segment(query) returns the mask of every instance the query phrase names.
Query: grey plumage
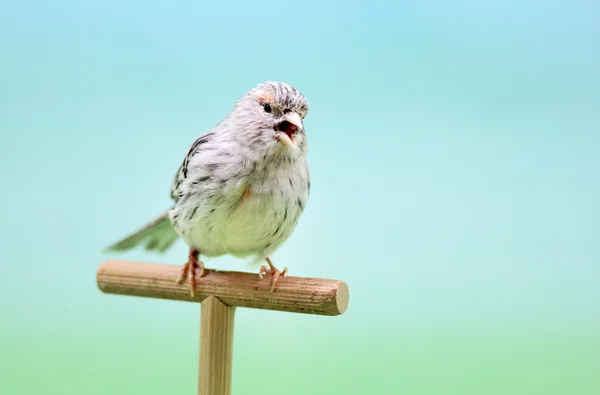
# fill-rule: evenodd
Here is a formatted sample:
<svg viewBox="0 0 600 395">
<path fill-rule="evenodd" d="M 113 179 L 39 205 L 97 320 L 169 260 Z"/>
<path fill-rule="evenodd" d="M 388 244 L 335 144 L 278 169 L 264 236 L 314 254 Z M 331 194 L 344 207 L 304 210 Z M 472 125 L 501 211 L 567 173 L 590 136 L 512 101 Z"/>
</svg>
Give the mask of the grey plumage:
<svg viewBox="0 0 600 395">
<path fill-rule="evenodd" d="M 292 233 L 307 202 L 310 188 L 310 173 L 306 159 L 307 143 L 302 121 L 308 112 L 308 102 L 299 91 L 287 84 L 276 82 L 267 82 L 254 88 L 235 104 L 230 114 L 207 133 L 197 138 L 190 147 L 171 184 L 172 208 L 138 231 L 113 245 L 108 249 L 120 251 L 145 243 L 147 248 L 161 252 L 170 247 L 178 236 L 182 237 L 189 247 L 206 256 L 229 254 L 239 257 L 255 256 L 258 260 L 267 257 L 285 242 Z"/>
</svg>

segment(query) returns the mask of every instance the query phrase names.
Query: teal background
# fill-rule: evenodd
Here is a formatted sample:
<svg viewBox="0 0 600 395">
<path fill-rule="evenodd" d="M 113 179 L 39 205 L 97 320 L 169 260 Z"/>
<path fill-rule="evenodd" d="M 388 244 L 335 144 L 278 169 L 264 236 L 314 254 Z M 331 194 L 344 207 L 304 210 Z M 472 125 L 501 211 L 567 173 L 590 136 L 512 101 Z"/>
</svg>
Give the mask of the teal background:
<svg viewBox="0 0 600 395">
<path fill-rule="evenodd" d="M 290 82 L 307 96 L 312 107 L 306 119 L 313 179 L 311 199 L 293 237 L 272 257 L 278 266 L 288 266 L 292 275 L 335 278 L 348 282 L 352 301 L 346 314 L 332 318 L 240 309 L 236 315 L 233 394 L 553 394 L 600 394 L 600 206 L 600 45 L 600 6 L 594 1 L 414 2 L 321 3 L 316 1 L 219 3 L 138 1 L 71 1 L 0 1 L 0 97 L 2 241 L 0 251 L 0 394 L 193 394 L 196 388 L 199 320 L 198 305 L 100 294 L 94 282 L 97 265 L 109 258 L 182 264 L 186 259 L 186 247 L 181 241 L 163 257 L 139 251 L 104 256 L 101 249 L 168 207 L 170 182 L 190 143 L 224 117 L 238 98 L 258 83 L 269 79 Z M 243 262 L 228 257 L 206 260 L 210 267 L 248 271 Z"/>
</svg>

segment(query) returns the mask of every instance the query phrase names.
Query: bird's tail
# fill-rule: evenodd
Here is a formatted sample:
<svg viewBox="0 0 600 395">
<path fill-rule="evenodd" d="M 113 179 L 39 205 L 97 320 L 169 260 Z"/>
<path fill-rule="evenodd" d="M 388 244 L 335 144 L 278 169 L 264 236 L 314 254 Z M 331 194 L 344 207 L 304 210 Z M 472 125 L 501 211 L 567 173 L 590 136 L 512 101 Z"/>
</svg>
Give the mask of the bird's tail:
<svg viewBox="0 0 600 395">
<path fill-rule="evenodd" d="M 145 250 L 154 250 L 162 253 L 168 249 L 179 237 L 172 225 L 168 213 L 170 211 L 166 211 L 137 231 L 106 248 L 105 251 L 123 251 L 131 249 L 145 242 Z"/>
</svg>

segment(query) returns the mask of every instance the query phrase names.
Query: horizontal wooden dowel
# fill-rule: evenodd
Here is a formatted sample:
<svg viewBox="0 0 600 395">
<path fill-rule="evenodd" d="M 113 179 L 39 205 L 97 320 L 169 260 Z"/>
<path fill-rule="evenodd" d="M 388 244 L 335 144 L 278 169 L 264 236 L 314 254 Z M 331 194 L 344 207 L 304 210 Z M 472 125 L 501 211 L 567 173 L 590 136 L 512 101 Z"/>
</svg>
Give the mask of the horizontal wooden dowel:
<svg viewBox="0 0 600 395">
<path fill-rule="evenodd" d="M 176 265 L 146 263 L 116 260 L 108 260 L 97 269 L 97 285 L 102 292 L 116 294 L 196 302 L 201 302 L 210 295 L 215 296 L 227 305 L 243 307 L 332 316 L 342 314 L 347 308 L 349 301 L 348 287 L 344 282 L 336 280 L 296 277 L 285 277 L 280 279 L 274 292 L 270 292 L 271 280 L 267 275 L 262 281 L 256 273 L 220 271 L 209 270 L 207 276 L 197 279 L 196 295 L 191 297 L 187 283 L 180 285 L 175 282 L 180 275 L 182 266 Z"/>
</svg>

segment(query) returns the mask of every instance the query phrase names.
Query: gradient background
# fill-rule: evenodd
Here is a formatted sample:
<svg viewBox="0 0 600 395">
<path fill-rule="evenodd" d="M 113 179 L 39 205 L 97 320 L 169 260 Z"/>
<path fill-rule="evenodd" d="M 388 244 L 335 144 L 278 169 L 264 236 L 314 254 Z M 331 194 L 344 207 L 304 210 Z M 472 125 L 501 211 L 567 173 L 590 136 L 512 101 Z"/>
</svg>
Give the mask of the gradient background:
<svg viewBox="0 0 600 395">
<path fill-rule="evenodd" d="M 255 85 L 267 79 L 288 81 L 307 95 L 312 108 L 307 120 L 313 176 L 311 199 L 294 235 L 273 257 L 278 266 L 289 266 L 292 275 L 337 278 L 348 282 L 352 301 L 346 314 L 335 318 L 239 309 L 236 318 L 233 394 L 524 394 L 600 394 L 600 154 L 600 6 L 594 1 L 543 1 L 386 3 L 252 2 L 222 3 L 135 1 L 12 1 L 0 3 L 0 93 L 2 245 L 0 252 L 0 394 L 194 394 L 196 389 L 199 318 L 198 305 L 100 294 L 95 285 L 96 266 L 109 257 L 183 264 L 187 250 L 181 241 L 163 257 L 137 250 L 123 255 L 102 255 L 100 250 L 169 206 L 169 184 L 190 143 L 224 117 L 238 98 Z M 242 261 L 221 258 L 207 261 L 210 267 L 247 270 Z"/>
</svg>

